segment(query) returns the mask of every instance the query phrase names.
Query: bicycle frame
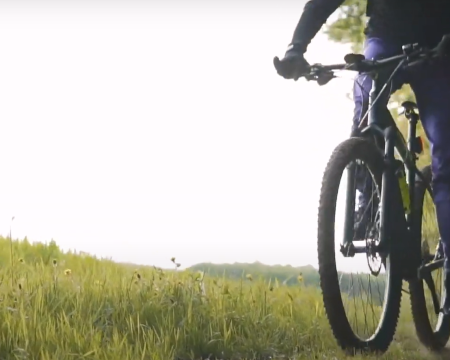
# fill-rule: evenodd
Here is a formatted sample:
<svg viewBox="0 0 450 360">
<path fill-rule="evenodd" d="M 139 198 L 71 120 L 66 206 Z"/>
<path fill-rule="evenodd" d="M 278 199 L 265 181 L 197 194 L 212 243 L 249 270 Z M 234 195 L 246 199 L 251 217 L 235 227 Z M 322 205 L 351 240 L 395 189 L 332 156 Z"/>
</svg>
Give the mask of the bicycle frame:
<svg viewBox="0 0 450 360">
<path fill-rule="evenodd" d="M 417 222 L 414 204 L 416 177 L 425 183 L 427 190 L 433 195 L 431 187 L 416 165 L 418 151 L 416 147 L 416 128 L 420 117 L 413 111 L 416 107 L 414 103 L 407 102 L 403 104 L 406 116 L 409 121 L 407 140 L 403 136 L 396 125 L 385 103 L 378 101 L 399 70 L 405 65 L 409 68 L 423 63 L 433 59 L 450 56 L 450 34 L 444 36 L 439 44 L 433 49 L 421 48 L 416 44 L 409 44 L 402 47 L 403 54 L 380 60 L 366 60 L 364 56 L 359 54 L 349 54 L 344 57 L 345 64 L 327 65 L 316 64 L 310 67 L 308 72 L 302 75 L 307 81 L 314 80 L 321 86 L 327 84 L 334 76 L 334 70 L 349 70 L 370 75 L 372 79 L 372 86 L 369 98 L 368 110 L 356 132 L 350 136 L 367 137 L 373 139 L 383 157 L 385 165 L 382 176 L 381 184 L 380 209 L 380 238 L 376 251 L 381 254 L 393 246 L 407 245 L 404 249 L 411 249 L 411 245 L 421 247 L 421 241 L 412 238 Z M 355 189 L 356 178 L 354 170 L 356 165 L 354 163 L 347 166 L 348 177 L 344 229 L 344 238 L 341 244 L 341 252 L 346 257 L 352 257 L 357 253 L 366 253 L 366 246 L 355 246 L 353 238 L 354 233 Z M 417 276 L 422 279 L 432 271 L 443 266 L 443 260 L 439 260 L 423 265 L 421 257 L 421 249 L 412 248 L 414 256 L 418 259 L 406 259 L 407 277 L 411 276 L 410 270 L 417 271 Z M 409 212 L 403 208 L 403 199 L 396 173 L 400 169 L 406 172 L 406 192 L 409 196 Z M 361 128 L 367 117 L 367 126 Z M 396 159 L 395 150 L 399 155 L 401 160 Z"/>
<path fill-rule="evenodd" d="M 396 173 L 401 165 L 405 167 L 409 193 L 410 205 L 414 204 L 414 194 L 416 175 L 425 180 L 416 165 L 416 129 L 419 118 L 412 106 L 405 107 L 405 115 L 409 121 L 408 128 L 408 137 L 406 141 L 388 110 L 384 102 L 375 102 L 385 86 L 385 76 L 370 74 L 372 78 L 372 88 L 369 96 L 368 117 L 368 122 L 366 127 L 362 129 L 361 134 L 355 136 L 371 137 L 383 152 L 385 167 L 383 172 L 380 208 L 380 240 L 378 248 L 382 251 L 393 245 L 394 240 L 406 241 L 410 238 L 411 228 L 415 222 L 415 211 L 410 211 L 404 216 L 397 215 L 404 215 L 402 198 L 399 189 Z M 355 198 L 355 163 L 348 167 L 348 175 L 344 230 L 344 240 L 341 246 L 341 251 L 346 257 L 366 252 L 366 246 L 355 246 L 353 242 Z M 395 149 L 400 156 L 401 164 L 395 157 Z"/>
</svg>

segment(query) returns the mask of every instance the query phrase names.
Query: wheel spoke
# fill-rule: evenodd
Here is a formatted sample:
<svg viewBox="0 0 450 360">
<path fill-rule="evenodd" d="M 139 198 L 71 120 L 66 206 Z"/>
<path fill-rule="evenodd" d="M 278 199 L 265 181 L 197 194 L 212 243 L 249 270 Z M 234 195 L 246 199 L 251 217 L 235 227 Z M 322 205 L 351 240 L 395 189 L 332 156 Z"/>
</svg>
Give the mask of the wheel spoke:
<svg viewBox="0 0 450 360">
<path fill-rule="evenodd" d="M 381 256 L 375 252 L 379 236 L 376 224 L 380 195 L 370 171 L 366 167 L 365 162 L 360 162 L 355 168 L 357 181 L 353 190 L 355 197 L 359 197 L 360 202 L 364 202 L 364 196 L 368 199 L 360 209 L 358 214 L 360 219 L 369 219 L 367 226 L 358 234 L 364 234 L 364 238 L 358 237 L 357 230 L 353 239 L 365 242 L 365 246 L 352 246 L 354 257 L 345 257 L 345 252 L 340 256 L 345 259 L 337 259 L 338 264 L 341 265 L 340 284 L 341 294 L 350 298 L 345 305 L 346 315 L 352 328 L 356 335 L 365 340 L 369 339 L 374 333 L 380 321 L 381 309 L 386 285 L 385 274 L 382 270 Z M 343 281 L 346 277 L 350 278 L 350 289 L 346 288 L 349 281 Z M 346 215 L 344 209 L 340 215 L 342 217 Z M 363 184 L 358 190 L 357 184 Z M 335 233 L 336 238 L 341 234 Z M 367 260 L 361 261 L 364 256 Z M 357 257 L 361 257 L 359 263 Z M 356 274 L 352 271 L 356 269 Z"/>
</svg>

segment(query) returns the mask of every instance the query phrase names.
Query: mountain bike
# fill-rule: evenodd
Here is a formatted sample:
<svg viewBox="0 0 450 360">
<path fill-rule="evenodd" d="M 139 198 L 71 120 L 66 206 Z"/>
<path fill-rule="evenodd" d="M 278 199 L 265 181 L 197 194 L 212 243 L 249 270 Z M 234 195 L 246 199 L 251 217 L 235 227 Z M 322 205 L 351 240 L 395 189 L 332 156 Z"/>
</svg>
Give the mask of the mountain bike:
<svg viewBox="0 0 450 360">
<path fill-rule="evenodd" d="M 361 352 L 372 352 L 383 353 L 389 348 L 395 334 L 400 313 L 403 281 L 409 282 L 409 294 L 414 324 L 419 340 L 429 349 L 438 350 L 445 346 L 450 336 L 450 319 L 440 311 L 445 295 L 442 272 L 444 262 L 432 195 L 430 165 L 418 170 L 417 164 L 418 156 L 423 150 L 423 144 L 417 134 L 417 125 L 420 120 L 416 104 L 412 102 L 402 103 L 403 113 L 408 121 L 408 135 L 406 141 L 384 103 L 378 101 L 398 72 L 433 61 L 446 55 L 450 46 L 450 37 L 445 36 L 435 49 L 429 49 L 410 44 L 402 47 L 402 54 L 380 60 L 368 60 L 359 54 L 347 54 L 343 64 L 325 66 L 320 64 L 312 65 L 304 77 L 323 86 L 336 77 L 335 72 L 339 70 L 349 70 L 370 75 L 372 85 L 368 109 L 358 128 L 353 131 L 350 137 L 335 148 L 329 160 L 323 175 L 318 212 L 318 258 L 320 282 L 325 310 L 334 336 L 342 349 L 353 354 Z M 340 222 L 337 218 L 338 193 L 345 173 L 347 178 L 343 185 L 345 196 L 342 200 L 344 211 Z M 349 269 L 361 268 L 355 276 L 338 267 L 348 261 L 354 261 Z M 343 223 L 343 240 L 338 243 L 335 239 L 335 227 Z M 363 211 L 357 210 L 356 195 L 367 200 Z M 356 313 L 351 317 L 345 312 L 352 304 Z M 341 293 L 341 285 L 349 285 L 349 290 Z M 368 224 L 363 233 L 360 229 L 361 224 Z M 430 216 L 432 224 L 422 223 Z M 342 254 L 343 260 L 338 263 L 336 257 Z M 436 250 L 434 254 L 429 251 L 433 246 Z M 367 290 L 373 284 L 376 290 Z M 360 263 L 354 263 L 356 258 L 360 258 Z M 369 300 L 375 295 L 375 301 Z"/>
</svg>

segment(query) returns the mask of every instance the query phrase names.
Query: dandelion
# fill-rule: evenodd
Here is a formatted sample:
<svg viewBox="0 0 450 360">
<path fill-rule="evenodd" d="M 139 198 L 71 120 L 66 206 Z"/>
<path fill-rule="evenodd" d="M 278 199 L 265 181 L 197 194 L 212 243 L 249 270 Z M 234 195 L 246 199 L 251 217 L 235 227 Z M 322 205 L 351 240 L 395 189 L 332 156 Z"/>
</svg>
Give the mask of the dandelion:
<svg viewBox="0 0 450 360">
<path fill-rule="evenodd" d="M 65 271 L 64 269 L 64 273 L 66 276 L 70 276 L 72 273 L 71 269 L 66 269 Z"/>
<path fill-rule="evenodd" d="M 247 274 L 246 277 L 249 281 L 253 281 L 253 278 L 251 274 Z"/>
<path fill-rule="evenodd" d="M 52 262 L 54 267 L 58 266 L 57 265 L 57 260 L 55 259 L 54 258 Z"/>
</svg>

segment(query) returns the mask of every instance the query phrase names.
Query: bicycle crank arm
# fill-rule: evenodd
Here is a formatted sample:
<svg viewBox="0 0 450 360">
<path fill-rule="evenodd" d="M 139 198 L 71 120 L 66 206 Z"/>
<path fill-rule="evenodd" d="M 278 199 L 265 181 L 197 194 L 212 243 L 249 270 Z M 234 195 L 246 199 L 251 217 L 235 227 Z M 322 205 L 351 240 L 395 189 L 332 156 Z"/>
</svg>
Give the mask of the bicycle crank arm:
<svg viewBox="0 0 450 360">
<path fill-rule="evenodd" d="M 436 293 L 436 288 L 431 275 L 431 272 L 427 272 L 429 273 L 425 273 L 424 280 L 428 287 L 432 295 L 433 304 L 434 306 L 435 314 L 438 315 L 440 311 L 440 306 L 438 297 Z"/>
<path fill-rule="evenodd" d="M 426 275 L 442 267 L 443 267 L 444 261 L 444 259 L 440 259 L 433 262 L 429 263 L 425 265 L 420 266 L 418 270 L 418 279 L 423 280 L 425 280 Z"/>
</svg>

